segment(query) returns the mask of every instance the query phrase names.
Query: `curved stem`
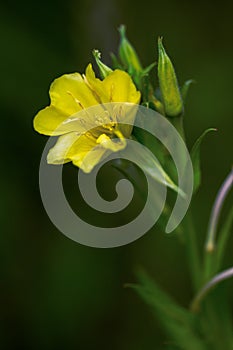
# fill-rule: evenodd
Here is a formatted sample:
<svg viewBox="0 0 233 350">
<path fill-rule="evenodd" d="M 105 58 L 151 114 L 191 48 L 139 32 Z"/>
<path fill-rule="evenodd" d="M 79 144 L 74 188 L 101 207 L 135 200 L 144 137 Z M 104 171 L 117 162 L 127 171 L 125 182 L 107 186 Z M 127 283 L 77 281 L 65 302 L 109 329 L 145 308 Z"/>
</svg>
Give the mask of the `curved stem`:
<svg viewBox="0 0 233 350">
<path fill-rule="evenodd" d="M 215 240 L 218 222 L 222 207 L 225 199 L 233 184 L 233 167 L 230 173 L 222 185 L 218 193 L 212 210 L 208 229 L 207 234 L 206 248 L 205 248 L 207 252 L 212 252 L 215 248 Z"/>
<path fill-rule="evenodd" d="M 197 312 L 199 310 L 201 301 L 202 301 L 212 288 L 224 280 L 228 279 L 232 277 L 233 277 L 233 267 L 230 268 L 218 274 L 214 277 L 207 283 L 204 286 L 197 295 L 194 299 L 191 305 L 191 309 L 193 312 Z"/>
</svg>

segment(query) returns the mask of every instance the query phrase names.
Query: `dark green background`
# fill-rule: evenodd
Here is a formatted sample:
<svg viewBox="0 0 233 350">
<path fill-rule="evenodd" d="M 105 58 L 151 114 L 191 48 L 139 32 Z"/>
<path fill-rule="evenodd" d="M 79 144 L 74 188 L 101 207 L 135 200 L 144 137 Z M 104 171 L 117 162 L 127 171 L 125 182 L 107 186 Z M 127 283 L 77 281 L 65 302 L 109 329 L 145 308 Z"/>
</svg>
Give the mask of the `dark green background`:
<svg viewBox="0 0 233 350">
<path fill-rule="evenodd" d="M 212 203 L 218 188 L 232 165 L 233 87 L 233 71 L 232 67 L 233 49 L 232 7 L 230 1 L 141 1 L 70 1 L 41 0 L 37 2 L 21 1 L 6 2 L 0 6 L 0 55 L 1 79 L 0 90 L 1 116 L 3 127 L 1 135 L 3 164 L 1 172 L 1 211 L 2 221 L 0 254 L 1 260 L 0 316 L 2 320 L 0 331 L 0 348 L 5 349 L 118 349 L 162 349 L 166 340 L 150 311 L 131 290 L 122 288 L 124 283 L 135 281 L 134 271 L 137 266 L 144 266 L 165 289 L 173 293 L 183 305 L 188 305 L 190 298 L 190 281 L 185 262 L 185 253 L 174 236 L 168 237 L 156 228 L 137 241 L 127 246 L 107 250 L 84 247 L 70 240 L 57 231 L 49 220 L 41 203 L 38 185 L 38 168 L 41 154 L 47 138 L 35 133 L 32 128 L 32 120 L 37 111 L 48 104 L 48 88 L 53 79 L 64 73 L 76 71 L 83 72 L 88 62 L 93 61 L 91 52 L 94 47 L 102 51 L 105 62 L 109 62 L 109 51 L 116 52 L 119 41 L 117 27 L 122 23 L 126 24 L 128 36 L 138 51 L 145 66 L 157 58 L 156 41 L 159 35 L 164 36 L 164 43 L 175 65 L 180 83 L 192 77 L 198 82 L 191 89 L 187 104 L 185 124 L 189 146 L 206 127 L 218 127 L 218 133 L 209 135 L 202 148 L 203 186 L 194 201 L 195 221 L 201 244 L 204 240 L 204 236 Z M 232 261 L 232 242 L 225 260 L 226 267 Z"/>
</svg>

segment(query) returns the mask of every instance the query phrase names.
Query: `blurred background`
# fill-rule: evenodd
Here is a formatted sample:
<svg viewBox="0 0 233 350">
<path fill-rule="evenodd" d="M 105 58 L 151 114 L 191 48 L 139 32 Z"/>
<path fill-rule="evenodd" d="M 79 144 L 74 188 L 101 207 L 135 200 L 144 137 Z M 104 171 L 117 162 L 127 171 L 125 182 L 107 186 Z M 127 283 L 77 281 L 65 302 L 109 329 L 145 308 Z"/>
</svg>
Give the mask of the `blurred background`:
<svg viewBox="0 0 233 350">
<path fill-rule="evenodd" d="M 0 98 L 3 127 L 1 136 L 3 164 L 1 174 L 1 218 L 0 269 L 0 316 L 0 347 L 5 350 L 12 349 L 104 349 L 123 350 L 162 349 L 167 340 L 150 311 L 132 290 L 123 288 L 124 283 L 135 281 L 135 268 L 142 266 L 169 292 L 186 307 L 191 299 L 190 280 L 184 259 L 186 254 L 174 235 L 167 236 L 156 227 L 137 241 L 129 245 L 112 249 L 96 249 L 79 245 L 58 232 L 47 216 L 40 198 L 38 183 L 38 170 L 41 154 L 47 138 L 35 133 L 32 127 L 32 120 L 37 111 L 49 104 L 48 91 L 50 83 L 58 76 L 76 71 L 83 72 L 87 63 L 92 62 L 92 48 L 100 49 L 104 62 L 110 63 L 109 52 L 116 52 L 119 43 L 118 28 L 120 24 L 126 24 L 128 37 L 137 50 L 144 65 L 148 65 L 157 58 L 156 40 L 159 35 L 164 36 L 164 44 L 175 65 L 180 84 L 192 77 L 197 82 L 191 88 L 186 107 L 185 125 L 189 147 L 207 127 L 216 127 L 218 132 L 207 137 L 202 146 L 202 162 L 203 176 L 202 187 L 194 200 L 195 223 L 199 237 L 200 245 L 203 244 L 211 206 L 218 189 L 232 165 L 232 138 L 233 118 L 232 114 L 233 72 L 232 64 L 233 52 L 232 3 L 228 1 L 171 1 L 146 0 L 142 2 L 131 1 L 85 0 L 41 0 L 37 2 L 14 0 L 0 4 L 1 71 Z M 233 257 L 231 240 L 224 264 L 229 267 Z M 73 179 L 75 169 L 67 164 L 67 176 Z M 73 191 L 71 179 L 68 186 Z M 73 193 L 77 207 L 79 202 Z M 233 286 L 230 281 L 229 291 Z"/>
</svg>

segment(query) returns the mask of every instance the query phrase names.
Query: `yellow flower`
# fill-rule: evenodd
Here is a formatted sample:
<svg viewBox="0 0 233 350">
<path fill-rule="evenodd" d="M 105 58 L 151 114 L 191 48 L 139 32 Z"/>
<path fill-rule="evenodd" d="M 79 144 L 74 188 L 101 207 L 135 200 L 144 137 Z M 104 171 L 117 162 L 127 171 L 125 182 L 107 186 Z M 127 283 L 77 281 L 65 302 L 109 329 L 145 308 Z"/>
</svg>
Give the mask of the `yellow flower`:
<svg viewBox="0 0 233 350">
<path fill-rule="evenodd" d="M 34 119 L 34 129 L 40 133 L 51 136 L 59 136 L 55 145 L 48 153 L 47 160 L 49 164 L 62 164 L 71 161 L 85 172 L 90 172 L 94 166 L 111 152 L 115 152 L 126 147 L 126 139 L 131 135 L 132 127 L 127 125 L 123 126 L 124 121 L 124 117 L 120 112 L 114 116 L 101 104 L 113 102 L 126 102 L 134 104 L 139 104 L 141 94 L 137 90 L 130 77 L 126 72 L 120 70 L 116 70 L 112 72 L 102 81 L 96 78 L 93 70 L 91 64 L 88 64 L 85 76 L 77 73 L 63 75 L 52 83 L 49 93 L 51 102 L 49 106 L 38 112 Z M 91 113 L 86 109 L 95 105 L 98 112 L 98 118 L 95 113 Z"/>
</svg>

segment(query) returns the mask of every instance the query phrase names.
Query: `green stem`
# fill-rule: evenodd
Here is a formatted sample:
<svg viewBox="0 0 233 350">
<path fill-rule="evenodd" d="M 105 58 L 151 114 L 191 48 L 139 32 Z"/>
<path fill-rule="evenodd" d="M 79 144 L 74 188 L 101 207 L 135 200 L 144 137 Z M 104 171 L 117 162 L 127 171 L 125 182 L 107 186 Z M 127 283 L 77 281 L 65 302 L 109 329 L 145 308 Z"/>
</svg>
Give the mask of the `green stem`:
<svg viewBox="0 0 233 350">
<path fill-rule="evenodd" d="M 191 275 L 193 287 L 196 292 L 199 289 L 201 280 L 201 267 L 200 256 L 198 248 L 198 243 L 193 221 L 191 211 L 189 211 L 186 216 L 184 220 L 185 229 L 186 245 L 187 253 L 187 257 L 189 265 L 189 268 Z M 168 118 L 179 133 L 185 142 L 185 134 L 183 124 L 183 116 L 181 116 L 172 118 Z"/>
<path fill-rule="evenodd" d="M 183 124 L 183 116 L 180 116 L 178 117 L 169 118 L 170 121 L 179 133 L 183 139 L 185 143 L 185 134 Z"/>
<path fill-rule="evenodd" d="M 201 269 L 200 256 L 198 248 L 198 244 L 197 237 L 194 226 L 191 212 L 188 212 L 185 218 L 185 233 L 186 241 L 187 257 L 193 285 L 194 290 L 196 291 L 200 288 L 201 278 Z"/>
</svg>

